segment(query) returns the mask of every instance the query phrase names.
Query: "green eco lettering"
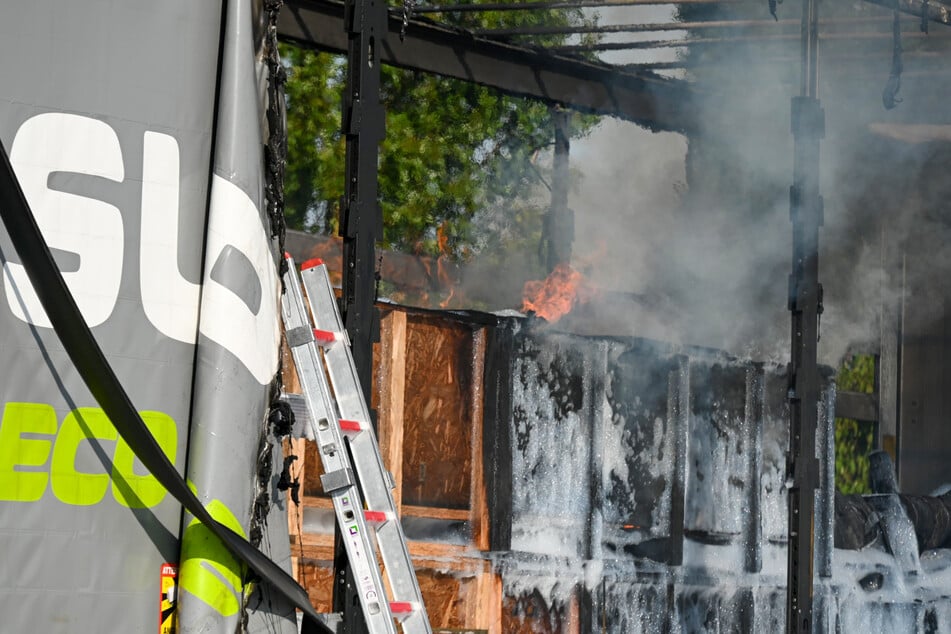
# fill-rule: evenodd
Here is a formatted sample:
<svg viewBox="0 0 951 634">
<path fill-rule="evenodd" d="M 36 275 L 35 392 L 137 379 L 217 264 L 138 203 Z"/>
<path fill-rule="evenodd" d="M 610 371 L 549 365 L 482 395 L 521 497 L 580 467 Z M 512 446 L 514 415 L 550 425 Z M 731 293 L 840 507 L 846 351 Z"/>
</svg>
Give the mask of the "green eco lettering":
<svg viewBox="0 0 951 634">
<path fill-rule="evenodd" d="M 151 474 L 141 475 L 135 472 L 135 456 L 125 441 L 120 438 L 105 413 L 100 408 L 79 408 L 68 413 L 59 427 L 54 407 L 46 404 L 12 402 L 5 405 L 0 423 L 0 501 L 35 502 L 43 497 L 49 484 L 54 496 L 63 503 L 76 506 L 98 505 L 104 498 L 111 479 L 113 496 L 120 505 L 133 508 L 149 508 L 158 505 L 167 493 Z M 161 412 L 147 411 L 140 414 L 159 445 L 174 464 L 177 451 L 177 429 L 174 419 Z M 104 461 L 103 472 L 81 472 L 76 469 L 76 457 L 84 441 L 88 441 Z M 105 446 L 102 441 L 116 443 L 112 458 L 102 455 Z M 26 435 L 44 435 L 49 438 L 23 437 Z"/>
<path fill-rule="evenodd" d="M 51 451 L 52 440 L 23 438 L 22 434 L 27 433 L 54 436 L 57 430 L 57 417 L 52 406 L 44 404 L 22 403 L 6 403 L 0 423 L 0 500 L 11 501 L 34 502 L 41 498 L 46 489 L 48 473 L 43 471 L 22 471 L 16 467 L 39 467 L 45 464 Z"/>
<path fill-rule="evenodd" d="M 75 459 L 82 441 L 95 439 L 113 441 L 117 438 L 117 432 L 103 411 L 95 408 L 80 408 L 67 414 L 60 428 L 54 447 L 50 470 L 51 487 L 54 494 L 62 503 L 78 506 L 88 506 L 98 504 L 103 498 L 109 485 L 109 476 L 105 473 L 86 473 L 77 471 L 75 467 Z"/>
<path fill-rule="evenodd" d="M 152 474 L 139 475 L 134 472 L 135 455 L 124 440 L 120 439 L 113 458 L 112 481 L 112 489 L 114 497 L 120 504 L 132 508 L 149 508 L 158 505 L 166 494 L 166 490 Z M 140 413 L 146 425 L 170 461 L 174 464 L 177 450 L 177 428 L 174 420 L 166 414 L 155 411 L 144 411 Z"/>
<path fill-rule="evenodd" d="M 228 617 L 237 613 L 240 606 L 239 599 L 242 593 L 242 579 L 244 572 L 244 564 L 235 558 L 216 535 L 205 525 L 194 518 L 186 528 L 182 541 L 182 563 L 179 571 L 180 587 L 201 600 L 223 616 Z M 212 517 L 243 537 L 245 533 L 234 514 L 219 500 L 213 500 L 206 506 Z"/>
</svg>

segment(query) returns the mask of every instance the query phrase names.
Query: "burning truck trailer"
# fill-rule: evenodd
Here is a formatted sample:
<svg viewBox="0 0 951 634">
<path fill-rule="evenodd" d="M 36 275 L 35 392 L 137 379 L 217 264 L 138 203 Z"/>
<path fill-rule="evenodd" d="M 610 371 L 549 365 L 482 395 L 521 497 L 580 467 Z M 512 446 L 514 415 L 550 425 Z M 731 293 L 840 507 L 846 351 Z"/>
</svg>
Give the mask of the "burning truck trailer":
<svg viewBox="0 0 951 634">
<path fill-rule="evenodd" d="M 542 345 L 545 354 L 512 343 L 501 362 L 490 361 L 490 356 L 474 352 L 488 345 L 485 334 L 472 337 L 468 353 L 473 360 L 454 364 L 410 387 L 408 356 L 392 350 L 408 350 L 404 337 L 412 330 L 392 325 L 396 334 L 382 342 L 378 372 L 388 379 L 380 383 L 381 419 L 385 412 L 396 412 L 390 433 L 381 420 L 381 438 L 392 432 L 392 447 L 400 447 L 414 458 L 397 457 L 396 487 L 405 496 L 404 524 L 430 527 L 419 531 L 415 549 L 430 561 L 430 586 L 441 586 L 444 593 L 433 603 L 433 591 L 430 591 L 431 612 L 444 614 L 444 626 L 516 631 L 521 627 L 597 631 L 678 627 L 687 631 L 723 628 L 727 622 L 738 629 L 779 629 L 784 622 L 790 631 L 870 626 L 882 629 L 936 628 L 939 620 L 944 621 L 947 597 L 940 593 L 941 564 L 929 569 L 930 579 L 910 590 L 907 580 L 920 578 L 913 573 L 904 576 L 901 565 L 881 564 L 894 567 L 896 574 L 862 575 L 861 590 L 872 594 L 852 592 L 856 570 L 874 568 L 878 563 L 870 552 L 859 556 L 857 567 L 850 568 L 844 558 L 832 558 L 830 518 L 835 515 L 828 453 L 831 421 L 829 376 L 816 368 L 816 345 L 819 336 L 818 319 L 822 311 L 822 290 L 817 281 L 818 229 L 822 219 L 822 203 L 819 195 L 818 152 L 824 132 L 823 111 L 818 101 L 818 5 L 811 1 L 803 2 L 801 95 L 793 99 L 794 187 L 789 190 L 788 207 L 794 228 L 793 276 L 790 278 L 789 300 L 794 322 L 792 362 L 789 369 L 771 368 L 762 372 L 786 374 L 779 382 L 779 403 L 787 402 L 791 410 L 776 454 L 782 456 L 770 464 L 751 440 L 747 462 L 780 465 L 775 472 L 782 474 L 768 491 L 781 498 L 777 506 L 762 513 L 760 529 L 767 517 L 781 525 L 785 509 L 791 508 L 785 531 L 779 530 L 774 542 L 766 539 L 768 545 L 787 541 L 773 558 L 763 557 L 770 549 L 745 542 L 744 553 L 752 552 L 744 566 L 756 571 L 732 576 L 730 570 L 717 571 L 716 561 L 737 561 L 724 556 L 744 533 L 729 522 L 730 513 L 708 500 L 691 507 L 688 490 L 695 502 L 709 489 L 687 489 L 688 476 L 684 476 L 684 498 L 670 500 L 671 516 L 680 513 L 685 527 L 680 540 L 642 519 L 639 523 L 621 514 L 610 518 L 608 512 L 624 504 L 604 494 L 616 491 L 615 481 L 632 471 L 623 460 L 607 466 L 602 463 L 592 476 L 573 468 L 559 471 L 577 452 L 595 462 L 604 456 L 584 444 L 590 435 L 597 447 L 602 438 L 596 413 L 610 409 L 594 397 L 594 404 L 586 404 L 585 395 L 608 394 L 604 377 L 587 367 L 602 367 L 602 360 L 587 353 L 576 353 L 581 362 L 574 366 Z M 332 2 L 292 2 L 292 17 L 285 23 L 285 37 L 322 50 L 347 51 L 353 68 L 364 68 L 368 57 L 501 88 L 520 95 L 534 96 L 587 111 L 619 115 L 658 130 L 680 129 L 688 121 L 696 123 L 685 107 L 692 95 L 679 92 L 673 82 L 663 82 L 649 71 L 662 65 L 641 64 L 630 70 L 596 63 L 581 69 L 585 61 L 543 59 L 534 56 L 540 52 L 519 47 L 508 39 L 559 32 L 545 29 L 501 29 L 476 33 L 470 47 L 458 50 L 458 32 L 413 19 L 413 5 L 403 5 L 402 16 L 390 15 L 388 33 L 410 43 L 404 52 L 396 47 L 375 48 L 375 38 L 363 27 L 345 24 L 351 31 L 345 48 L 340 38 L 320 31 L 320 20 L 333 19 Z M 348 128 L 348 167 L 350 168 L 343 221 L 349 227 L 344 237 L 344 304 L 368 314 L 374 254 L 373 240 L 364 237 L 378 235 L 380 221 L 373 204 L 360 207 L 376 195 L 374 142 L 378 140 L 380 118 L 373 80 L 367 81 L 367 73 L 349 76 L 346 95 L 355 90 L 365 99 L 370 95 L 377 125 L 365 130 Z M 318 529 L 327 504 L 312 497 L 304 506 L 297 537 L 305 575 L 327 576 L 330 536 L 307 532 Z M 896 526 L 908 528 L 906 507 L 888 497 L 890 511 L 868 512 L 870 502 L 853 504 L 843 515 L 858 519 L 863 528 L 873 518 L 892 517 L 891 538 L 888 540 L 889 554 L 882 561 L 907 560 L 910 531 L 895 531 Z M 451 443 L 433 441 L 428 418 L 435 415 L 444 434 L 453 416 L 446 417 L 446 403 L 459 399 L 459 389 L 471 396 L 458 401 L 470 412 L 456 453 L 448 450 Z M 732 465 L 725 484 L 712 481 L 700 465 L 719 460 L 702 451 L 687 473 L 719 493 L 718 484 L 728 492 L 744 483 L 753 489 L 753 478 Z M 525 353 L 529 359 L 547 355 L 558 358 L 558 363 L 545 367 L 542 383 L 549 387 L 534 392 L 519 386 L 519 381 L 531 379 L 516 375 L 514 367 L 531 376 L 531 363 L 518 356 Z M 637 574 L 656 573 L 649 584 L 632 583 L 609 598 L 606 562 L 633 561 L 633 567 L 624 568 L 619 578 L 637 579 Z M 894 105 L 901 70 L 898 9 L 910 10 L 900 3 L 894 17 L 893 76 L 889 78 L 887 106 Z M 685 30 L 750 28 L 767 31 L 767 21 L 755 21 L 753 24 L 730 18 L 682 25 Z M 445 588 L 455 588 L 461 594 L 473 594 L 475 603 L 493 616 L 469 621 L 451 589 L 447 598 Z M 440 495 L 440 484 L 448 486 L 445 474 L 471 464 L 472 478 L 463 478 L 463 490 L 445 498 Z M 445 338 L 432 336 L 416 340 L 414 355 L 426 350 L 427 362 L 415 362 L 412 367 L 444 367 L 430 359 L 441 359 L 446 351 L 433 355 L 432 341 L 445 343 Z M 560 572 L 579 569 L 588 575 L 573 575 L 579 580 L 565 598 L 555 590 Z M 582 411 L 584 432 L 574 433 L 571 427 L 551 430 L 550 422 Z M 487 8 L 478 4 L 420 7 L 421 13 L 478 12 Z M 702 47 L 733 41 L 730 37 L 682 42 L 698 52 L 701 66 L 710 51 Z M 615 43 L 559 47 L 557 54 L 639 46 Z M 556 452 L 532 446 L 533 437 L 546 437 L 554 444 L 567 438 L 576 441 Z M 560 496 L 547 480 L 539 483 L 532 479 L 542 472 L 564 478 L 560 483 L 572 495 Z M 406 397 L 422 401 L 425 415 L 414 426 Z M 626 455 L 633 440 L 647 434 L 642 428 L 619 434 Z M 943 8 L 921 5 L 922 19 L 945 20 Z M 670 30 L 670 25 L 629 25 L 613 31 Z M 687 401 L 670 396 L 681 412 L 692 411 L 688 389 L 677 393 Z M 622 614 L 611 601 L 618 598 L 638 607 Z M 772 34 L 737 35 L 736 42 L 771 38 Z M 413 453 L 418 444 L 438 447 L 436 454 Z M 732 402 L 725 394 L 699 399 L 718 404 Z M 702 543 L 688 568 L 687 545 Z M 778 108 L 761 108 L 758 115 L 787 111 L 786 100 Z M 723 128 L 729 132 L 748 129 L 737 122 Z M 440 385 L 442 389 L 431 395 L 425 382 Z M 601 603 L 591 594 L 601 580 Z M 679 3 L 679 17 L 683 18 L 690 2 Z M 818 507 L 814 503 L 813 489 L 823 491 Z M 880 33 L 855 35 L 859 39 L 877 39 Z M 884 543 L 887 531 L 869 532 Z M 720 75 L 729 75 L 735 69 L 724 63 Z M 671 467 L 658 459 L 657 474 Z M 345 102 L 344 113 L 354 112 L 355 103 Z M 502 412 L 496 429 L 485 427 Z M 457 457 L 448 465 L 437 454 Z M 522 592 L 514 579 L 529 580 Z M 837 578 L 835 559 L 846 571 Z M 386 310 L 392 318 L 401 310 L 390 306 Z M 664 46 L 664 42 L 645 42 L 644 47 Z M 737 95 L 757 94 L 746 86 Z M 783 173 L 784 201 L 789 171 Z M 365 284 L 354 287 L 353 280 L 363 276 Z M 609 337 L 608 341 L 633 341 L 631 338 Z M 790 58 L 771 59 L 779 67 Z M 439 524 L 446 526 L 446 533 L 439 539 Z M 566 395 L 562 383 L 576 388 Z M 540 394 L 540 403 L 524 394 Z M 636 500 L 631 486 L 624 494 Z M 790 41 L 796 37 L 777 37 L 775 41 Z M 371 326 L 372 319 L 363 324 L 364 334 Z M 765 488 L 759 500 L 770 499 Z M 693 8 L 702 15 L 709 7 Z M 731 454 L 741 455 L 742 443 Z M 502 45 L 489 37 L 507 39 Z M 592 347 L 610 349 L 606 342 Z M 662 597 L 658 587 L 670 588 Z M 819 448 L 813 431 L 819 429 Z M 467 379 L 475 387 L 463 389 Z M 781 554 L 789 554 L 784 568 Z M 818 512 L 818 527 L 814 527 L 815 512 Z M 868 545 L 864 538 L 852 543 Z M 777 11 L 774 3 L 768 3 L 771 11 Z M 457 580 L 449 583 L 447 572 Z M 729 431 L 717 438 L 730 438 Z M 492 368 L 508 367 L 500 373 Z M 817 584 L 812 574 L 817 571 Z"/>
<path fill-rule="evenodd" d="M 844 498 L 834 493 L 832 427 L 836 399 L 829 369 L 817 372 L 817 446 L 797 457 L 803 469 L 815 464 L 816 524 L 804 531 L 789 522 L 789 491 L 796 488 L 796 463 L 789 460 L 790 440 L 790 399 L 798 387 L 786 366 L 745 361 L 718 351 L 617 335 L 631 328 L 582 336 L 519 317 L 419 311 L 383 304 L 384 325 L 377 370 L 381 439 L 404 452 L 393 464 L 412 548 L 421 558 L 420 579 L 435 624 L 443 628 L 514 632 L 760 631 L 852 631 L 941 631 L 948 619 L 946 531 L 935 522 L 946 510 L 946 499 L 899 497 L 894 488 L 880 487 L 875 498 Z M 732 108 L 729 99 L 711 102 L 737 117 L 716 116 L 690 136 L 691 191 L 703 189 L 702 168 L 717 186 L 718 170 L 734 167 L 709 140 L 719 132 L 728 149 L 731 133 L 749 128 L 742 119 L 777 118 L 790 94 L 783 85 L 783 102 L 764 104 L 740 97 L 746 108 Z M 324 580 L 330 576 L 330 537 L 321 526 L 321 505 L 312 485 L 296 533 L 299 570 L 318 601 L 327 601 Z M 819 118 L 813 92 L 799 103 L 796 133 L 816 149 Z M 790 553 L 798 547 L 796 605 L 809 599 L 806 624 L 788 616 Z M 856 180 L 878 195 L 906 174 L 868 169 Z M 471 472 L 459 492 L 444 475 L 461 467 Z M 801 167 L 818 167 L 818 158 L 797 161 L 797 187 L 802 187 Z M 849 146 L 858 158 L 881 152 L 860 143 Z M 385 411 L 402 415 L 388 432 Z M 747 96 L 751 86 L 731 92 L 726 82 L 725 94 Z M 790 196 L 795 219 L 803 198 Z M 780 188 L 787 203 L 788 165 Z M 439 439 L 431 438 L 432 420 L 438 421 Z M 775 146 L 751 135 L 746 139 L 771 148 Z M 819 312 L 813 285 L 813 318 Z M 819 339 L 815 330 L 802 341 Z"/>
<path fill-rule="evenodd" d="M 12 154 L 2 189 L 4 285 L 10 311 L 2 313 L 2 352 L 19 371 L 4 376 L 2 526 L 11 538 L 0 599 L 11 631 L 141 630 L 144 622 L 166 627 L 173 598 L 180 630 L 294 629 L 293 605 L 315 624 L 313 603 L 254 547 L 286 560 L 283 513 L 290 510 L 298 579 L 326 573 L 334 551 L 325 527 L 328 505 L 318 494 L 319 471 L 306 442 L 295 441 L 304 465 L 302 505 L 284 504 L 275 469 L 283 424 L 271 426 L 277 366 L 276 266 L 280 253 L 280 103 L 258 78 L 270 76 L 271 91 L 281 83 L 272 43 L 274 17 L 257 2 L 195 8 L 176 5 L 111 7 L 33 2 L 28 23 L 52 25 L 45 35 L 52 81 L 24 66 L 4 65 L 4 141 Z M 785 519 L 788 378 L 783 368 L 739 360 L 720 352 L 628 337 L 582 336 L 534 326 L 519 317 L 463 313 L 419 313 L 387 305 L 376 392 L 384 452 L 390 459 L 430 610 L 449 627 L 505 631 L 773 630 L 783 623 Z M 944 546 L 939 529 L 916 545 L 925 506 L 941 514 L 944 500 L 857 499 L 840 513 L 884 529 L 852 532 L 866 551 L 853 556 L 832 545 L 831 414 L 835 393 L 827 375 L 821 378 L 815 627 L 940 630 L 947 621 L 947 554 L 942 550 L 916 552 L 921 545 Z M 145 32 L 119 56 L 80 55 L 116 38 Z M 126 91 L 129 77 L 162 85 L 163 102 L 149 90 Z M 137 415 L 106 368 L 113 365 L 142 413 Z M 27 34 L 9 20 L 11 60 Z M 243 560 L 262 582 L 252 595 Z M 56 264 L 66 270 L 67 282 L 56 291 Z M 314 603 L 326 600 L 319 587 L 307 582 Z M 164 53 L 142 44 L 173 41 Z M 23 222 L 32 206 L 39 228 Z M 104 345 L 100 355 L 84 321 Z M 182 565 L 178 585 L 173 584 L 175 559 Z M 120 18 L 137 29 L 114 29 Z M 140 475 L 136 456 L 152 475 Z M 45 233 L 52 255 L 36 236 Z"/>
<path fill-rule="evenodd" d="M 789 421 L 787 366 L 744 360 L 716 350 L 637 337 L 598 334 L 593 315 L 570 296 L 561 298 L 572 311 L 560 322 L 509 313 L 421 309 L 381 301 L 382 327 L 373 370 L 381 445 L 395 479 L 401 514 L 435 631 L 542 632 L 648 632 L 779 631 L 785 622 Z M 898 496 L 890 461 L 879 453 L 872 496 L 841 496 L 834 489 L 835 385 L 831 368 L 823 371 L 817 446 L 820 477 L 815 534 L 816 631 L 942 631 L 951 618 L 949 534 L 945 516 L 950 498 Z M 328 502 L 320 489 L 316 449 L 310 441 L 298 440 L 302 502 L 290 526 L 298 576 L 317 605 L 330 605 L 332 526 Z M 334 263 L 333 250 L 322 239 L 293 235 L 289 241 L 303 259 L 316 249 Z M 570 323 L 588 322 L 588 334 L 571 333 Z M 601 295 L 596 301 L 630 301 Z M 582 297 L 599 297 L 590 288 Z"/>
</svg>

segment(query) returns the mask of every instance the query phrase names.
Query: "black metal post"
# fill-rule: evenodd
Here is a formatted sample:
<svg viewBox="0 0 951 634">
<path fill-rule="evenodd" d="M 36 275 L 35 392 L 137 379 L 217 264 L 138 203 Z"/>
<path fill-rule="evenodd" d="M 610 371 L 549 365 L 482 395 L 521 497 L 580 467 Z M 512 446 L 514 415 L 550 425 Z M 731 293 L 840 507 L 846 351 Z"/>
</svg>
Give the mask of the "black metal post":
<svg viewBox="0 0 951 634">
<path fill-rule="evenodd" d="M 547 243 L 546 264 L 548 272 L 554 270 L 558 264 L 570 264 L 574 234 L 574 225 L 573 214 L 568 205 L 570 133 L 570 110 L 555 106 L 552 110 L 552 118 L 554 130 L 554 152 L 551 191 L 551 202 L 545 225 Z"/>
<path fill-rule="evenodd" d="M 671 453 L 673 462 L 671 478 L 670 527 L 668 563 L 673 566 L 681 566 L 683 562 L 684 528 L 686 501 L 687 471 L 687 460 L 690 431 L 690 358 L 681 354 L 677 359 L 678 368 L 669 372 L 668 385 L 668 415 L 670 428 L 672 435 L 672 448 Z"/>
<path fill-rule="evenodd" d="M 378 202 L 378 155 L 385 128 L 384 111 L 380 103 L 379 43 L 386 33 L 387 19 L 386 4 L 381 0 L 346 0 L 344 22 L 348 40 L 347 82 L 343 99 L 342 125 L 346 141 L 345 189 L 340 230 L 343 241 L 343 284 L 342 313 L 351 344 L 356 370 L 367 403 L 371 403 L 372 367 L 372 343 L 379 338 L 379 318 L 374 306 L 376 285 L 375 258 L 376 243 L 382 236 L 382 215 Z M 361 611 L 355 582 L 337 526 L 334 557 L 335 580 L 332 609 L 342 614 L 344 634 L 366 634 L 368 630 Z"/>
<path fill-rule="evenodd" d="M 370 395 L 373 341 L 378 339 L 379 321 L 374 307 L 376 279 L 375 244 L 382 236 L 382 215 L 378 201 L 378 163 L 379 145 L 385 134 L 384 110 L 380 103 L 380 79 L 379 56 L 380 41 L 385 37 L 387 20 L 386 5 L 382 0 L 347 0 L 345 7 L 345 25 L 348 35 L 348 58 L 347 81 L 343 102 L 343 131 L 346 137 L 345 193 L 342 207 L 343 215 L 339 230 L 343 240 L 343 317 L 351 342 L 355 364 L 368 404 Z"/>
<path fill-rule="evenodd" d="M 819 317 L 822 311 L 822 289 L 818 279 L 818 244 L 823 212 L 819 186 L 819 158 L 820 140 L 824 135 L 824 114 L 818 99 L 818 0 L 803 0 L 802 29 L 802 72 L 800 96 L 792 98 L 792 131 L 794 138 L 794 183 L 790 191 L 790 211 L 793 230 L 792 269 L 789 290 L 789 306 L 792 318 L 790 377 L 790 452 L 787 458 L 787 479 L 792 480 L 788 495 L 788 554 L 786 632 L 791 633 L 812 633 L 813 620 L 815 492 L 818 486 L 819 468 L 816 452 L 816 435 L 819 394 L 817 355 Z"/>
<path fill-rule="evenodd" d="M 744 523 L 745 552 L 744 557 L 744 571 L 758 574 L 762 569 L 762 460 L 763 428 L 767 418 L 765 398 L 765 373 L 763 364 L 752 364 L 747 371 L 744 442 L 747 455 L 747 498 L 750 511 Z"/>
</svg>

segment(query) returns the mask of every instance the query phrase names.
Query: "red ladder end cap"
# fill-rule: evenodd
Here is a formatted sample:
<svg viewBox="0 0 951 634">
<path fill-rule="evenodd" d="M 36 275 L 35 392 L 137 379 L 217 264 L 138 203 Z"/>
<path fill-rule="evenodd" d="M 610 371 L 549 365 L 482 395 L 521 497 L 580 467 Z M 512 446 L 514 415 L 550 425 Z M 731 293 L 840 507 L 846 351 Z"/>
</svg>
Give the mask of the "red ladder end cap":
<svg viewBox="0 0 951 634">
<path fill-rule="evenodd" d="M 284 258 L 287 259 L 291 259 L 292 257 L 290 253 L 286 251 L 284 253 Z"/>
<path fill-rule="evenodd" d="M 313 258 L 306 261 L 302 263 L 301 268 L 302 270 L 306 270 L 323 264 L 323 260 L 319 258 Z"/>
<path fill-rule="evenodd" d="M 337 339 L 337 333 L 331 331 L 315 329 L 314 328 L 313 333 L 315 340 L 323 344 L 329 344 L 334 343 Z"/>
<path fill-rule="evenodd" d="M 341 429 L 346 432 L 359 432 L 363 430 L 363 426 L 360 422 L 351 420 L 347 420 L 341 419 L 339 422 Z"/>
<path fill-rule="evenodd" d="M 393 615 L 396 616 L 402 615 L 403 616 L 410 614 L 416 610 L 416 605 L 412 602 L 390 602 L 390 610 Z"/>
<path fill-rule="evenodd" d="M 384 511 L 377 511 L 366 510 L 364 513 L 365 518 L 368 522 L 381 524 L 387 522 L 387 513 Z"/>
</svg>

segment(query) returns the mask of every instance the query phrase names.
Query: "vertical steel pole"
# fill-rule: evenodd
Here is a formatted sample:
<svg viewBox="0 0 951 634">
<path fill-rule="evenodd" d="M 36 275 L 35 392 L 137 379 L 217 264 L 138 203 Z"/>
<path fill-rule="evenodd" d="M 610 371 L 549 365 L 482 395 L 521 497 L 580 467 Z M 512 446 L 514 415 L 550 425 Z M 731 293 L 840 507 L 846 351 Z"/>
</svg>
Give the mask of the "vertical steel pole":
<svg viewBox="0 0 951 634">
<path fill-rule="evenodd" d="M 818 322 L 822 309 L 822 289 L 818 279 L 819 228 L 822 223 L 823 207 L 819 189 L 819 143 L 824 134 L 824 113 L 818 99 L 818 0 L 803 0 L 802 29 L 802 71 L 800 96 L 792 98 L 791 124 L 794 141 L 794 183 L 790 191 L 790 211 L 793 230 L 792 269 L 789 288 L 789 308 L 791 312 L 791 358 L 789 375 L 790 429 L 790 451 L 787 457 L 787 479 L 791 484 L 788 494 L 787 632 L 801 634 L 813 631 L 815 493 L 818 486 L 819 466 L 816 456 L 816 435 L 819 395 L 819 379 L 817 362 Z"/>
<path fill-rule="evenodd" d="M 382 236 L 382 215 L 378 201 L 378 165 L 379 145 L 385 134 L 385 113 L 380 101 L 379 45 L 386 32 L 386 6 L 384 0 L 347 0 L 345 7 L 345 24 L 348 35 L 348 55 L 347 80 L 343 103 L 342 123 L 346 141 L 345 189 L 340 230 L 343 241 L 343 317 L 351 342 L 357 371 L 368 403 L 371 382 L 372 344 L 378 334 L 378 320 L 374 308 L 376 280 L 375 267 L 375 245 Z"/>
<path fill-rule="evenodd" d="M 545 229 L 547 241 L 546 266 L 548 271 L 553 271 L 557 265 L 570 263 L 574 236 L 574 223 L 573 214 L 568 205 L 570 133 L 570 111 L 560 107 L 553 107 L 552 118 L 554 130 L 554 152 L 551 191 L 551 205 L 545 221 Z"/>
<path fill-rule="evenodd" d="M 340 231 L 343 241 L 343 281 L 342 314 L 352 347 L 354 361 L 365 399 L 369 405 L 372 376 L 372 343 L 378 336 L 379 321 L 375 308 L 375 243 L 382 238 L 382 215 L 378 201 L 378 161 L 379 145 L 385 133 L 385 114 L 380 102 L 379 44 L 386 31 L 386 6 L 383 0 L 346 0 L 344 22 L 348 37 L 347 77 L 342 103 L 342 131 L 346 137 L 345 184 Z M 338 525 L 335 536 L 333 610 L 343 615 L 342 629 L 345 634 L 365 634 L 368 630 L 360 608 L 355 581 L 341 539 Z"/>
</svg>

